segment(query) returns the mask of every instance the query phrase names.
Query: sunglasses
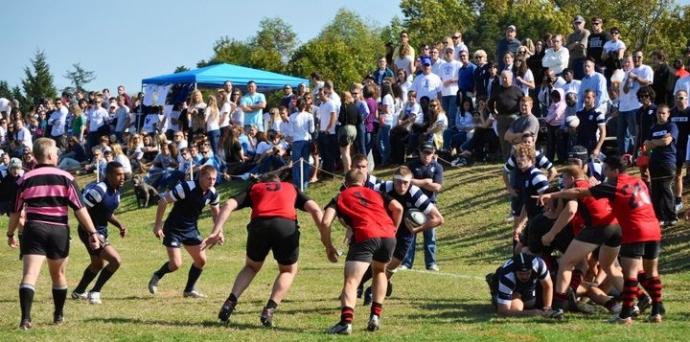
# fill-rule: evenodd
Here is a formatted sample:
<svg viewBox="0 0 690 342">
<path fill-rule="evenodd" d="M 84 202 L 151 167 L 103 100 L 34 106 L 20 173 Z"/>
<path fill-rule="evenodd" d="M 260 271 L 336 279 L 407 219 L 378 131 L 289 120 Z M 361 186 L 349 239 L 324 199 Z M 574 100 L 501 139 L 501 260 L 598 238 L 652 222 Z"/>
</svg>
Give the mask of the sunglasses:
<svg viewBox="0 0 690 342">
<path fill-rule="evenodd" d="M 453 36 L 452 39 L 457 40 L 455 39 L 460 39 L 460 36 Z"/>
</svg>

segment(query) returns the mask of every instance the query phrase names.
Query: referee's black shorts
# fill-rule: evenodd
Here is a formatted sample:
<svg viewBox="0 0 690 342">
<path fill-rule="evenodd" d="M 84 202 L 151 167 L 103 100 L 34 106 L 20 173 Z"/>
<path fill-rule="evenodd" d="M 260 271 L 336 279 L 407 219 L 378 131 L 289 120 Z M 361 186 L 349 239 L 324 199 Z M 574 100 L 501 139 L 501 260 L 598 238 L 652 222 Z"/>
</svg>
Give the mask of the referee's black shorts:
<svg viewBox="0 0 690 342">
<path fill-rule="evenodd" d="M 41 222 L 37 222 L 27 221 L 22 232 L 20 244 L 20 251 L 21 255 L 43 255 L 50 259 L 63 259 L 69 256 L 70 240 L 70 236 L 69 227 L 65 225 L 58 225 Z"/>
<path fill-rule="evenodd" d="M 270 251 L 273 251 L 274 258 L 280 265 L 290 265 L 294 264 L 298 261 L 299 253 L 299 240 L 300 232 L 296 221 L 278 217 L 272 217 L 268 218 L 255 218 L 251 220 L 247 227 L 248 233 L 246 251 L 247 257 L 252 260 L 258 262 L 263 262 Z"/>
</svg>

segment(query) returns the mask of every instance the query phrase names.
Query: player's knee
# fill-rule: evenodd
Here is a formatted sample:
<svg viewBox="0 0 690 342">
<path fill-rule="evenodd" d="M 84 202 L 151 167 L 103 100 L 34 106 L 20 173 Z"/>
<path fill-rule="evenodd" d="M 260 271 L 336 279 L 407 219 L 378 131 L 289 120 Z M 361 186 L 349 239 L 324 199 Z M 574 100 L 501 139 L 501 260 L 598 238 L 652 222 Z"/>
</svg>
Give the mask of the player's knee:
<svg viewBox="0 0 690 342">
<path fill-rule="evenodd" d="M 181 267 L 182 263 L 182 261 L 180 260 L 174 260 L 168 263 L 168 267 L 171 272 L 175 271 Z"/>
<path fill-rule="evenodd" d="M 194 266 L 201 269 L 202 268 L 205 266 L 206 262 L 207 261 L 205 255 L 204 257 L 200 257 L 195 260 L 194 262 Z"/>
<path fill-rule="evenodd" d="M 120 267 L 121 263 L 121 257 L 119 256 L 114 257 L 109 263 L 108 267 L 112 270 L 116 270 Z"/>
</svg>

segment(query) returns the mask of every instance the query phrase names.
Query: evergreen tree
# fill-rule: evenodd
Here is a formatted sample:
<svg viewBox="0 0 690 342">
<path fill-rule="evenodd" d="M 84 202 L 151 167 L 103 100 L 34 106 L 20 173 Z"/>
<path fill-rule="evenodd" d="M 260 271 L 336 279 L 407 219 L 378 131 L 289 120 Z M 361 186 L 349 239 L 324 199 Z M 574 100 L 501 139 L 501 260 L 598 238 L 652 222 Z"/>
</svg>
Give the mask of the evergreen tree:
<svg viewBox="0 0 690 342">
<path fill-rule="evenodd" d="M 73 64 L 74 71 L 70 71 L 68 70 L 64 76 L 66 78 L 71 82 L 76 90 L 84 90 L 83 86 L 88 83 L 92 82 L 96 78 L 94 71 L 90 71 L 86 70 L 78 63 Z"/>
<path fill-rule="evenodd" d="M 32 105 L 38 103 L 44 98 L 54 98 L 57 94 L 56 89 L 53 83 L 53 77 L 50 71 L 45 52 L 41 50 L 37 50 L 34 57 L 31 61 L 31 67 L 25 67 L 25 78 L 22 82 L 22 84 L 26 99 Z"/>
</svg>

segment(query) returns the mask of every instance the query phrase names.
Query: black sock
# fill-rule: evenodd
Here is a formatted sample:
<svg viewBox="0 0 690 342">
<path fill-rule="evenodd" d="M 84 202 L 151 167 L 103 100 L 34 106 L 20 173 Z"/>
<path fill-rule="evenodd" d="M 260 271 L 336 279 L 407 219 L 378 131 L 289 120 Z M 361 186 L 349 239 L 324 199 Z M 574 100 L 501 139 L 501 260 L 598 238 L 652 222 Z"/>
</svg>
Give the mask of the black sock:
<svg viewBox="0 0 690 342">
<path fill-rule="evenodd" d="M 373 275 L 372 274 L 372 269 L 370 265 L 363 276 L 359 286 L 362 287 L 363 287 L 365 283 L 371 279 L 372 279 Z"/>
<path fill-rule="evenodd" d="M 266 308 L 271 309 L 276 309 L 278 306 L 278 304 L 274 301 L 271 299 L 269 299 L 266 305 Z"/>
<path fill-rule="evenodd" d="M 165 274 L 170 273 L 171 273 L 171 270 L 169 268 L 169 262 L 165 262 L 155 273 L 156 275 L 159 279 L 163 277 Z"/>
<path fill-rule="evenodd" d="M 228 300 L 234 303 L 237 303 L 238 302 L 238 298 L 232 293 L 231 292 L 227 299 Z"/>
<path fill-rule="evenodd" d="M 676 197 L 675 200 L 675 204 L 681 204 L 682 202 L 682 198 L 680 197 Z"/>
<path fill-rule="evenodd" d="M 97 276 L 98 272 L 93 272 L 88 266 L 84 271 L 81 279 L 75 290 L 73 291 L 81 294 L 85 292 L 87 287 L 93 279 Z"/>
<path fill-rule="evenodd" d="M 31 309 L 33 301 L 35 291 L 34 286 L 27 284 L 21 284 L 19 289 L 19 293 L 21 312 L 21 320 L 31 320 Z"/>
<path fill-rule="evenodd" d="M 99 276 L 94 286 L 91 291 L 94 292 L 100 292 L 102 288 L 115 272 L 116 271 L 112 271 L 107 267 L 101 271 Z"/>
<path fill-rule="evenodd" d="M 190 270 L 189 268 L 188 278 L 186 286 L 184 290 L 184 292 L 190 292 L 195 289 L 194 288 L 195 285 L 203 270 L 204 269 L 198 268 L 194 265 L 191 265 Z"/>
<path fill-rule="evenodd" d="M 53 300 L 55 309 L 54 314 L 57 315 L 62 315 L 65 302 L 67 295 L 67 289 L 66 287 L 64 288 L 57 288 L 59 289 L 53 288 L 52 290 Z"/>
</svg>

